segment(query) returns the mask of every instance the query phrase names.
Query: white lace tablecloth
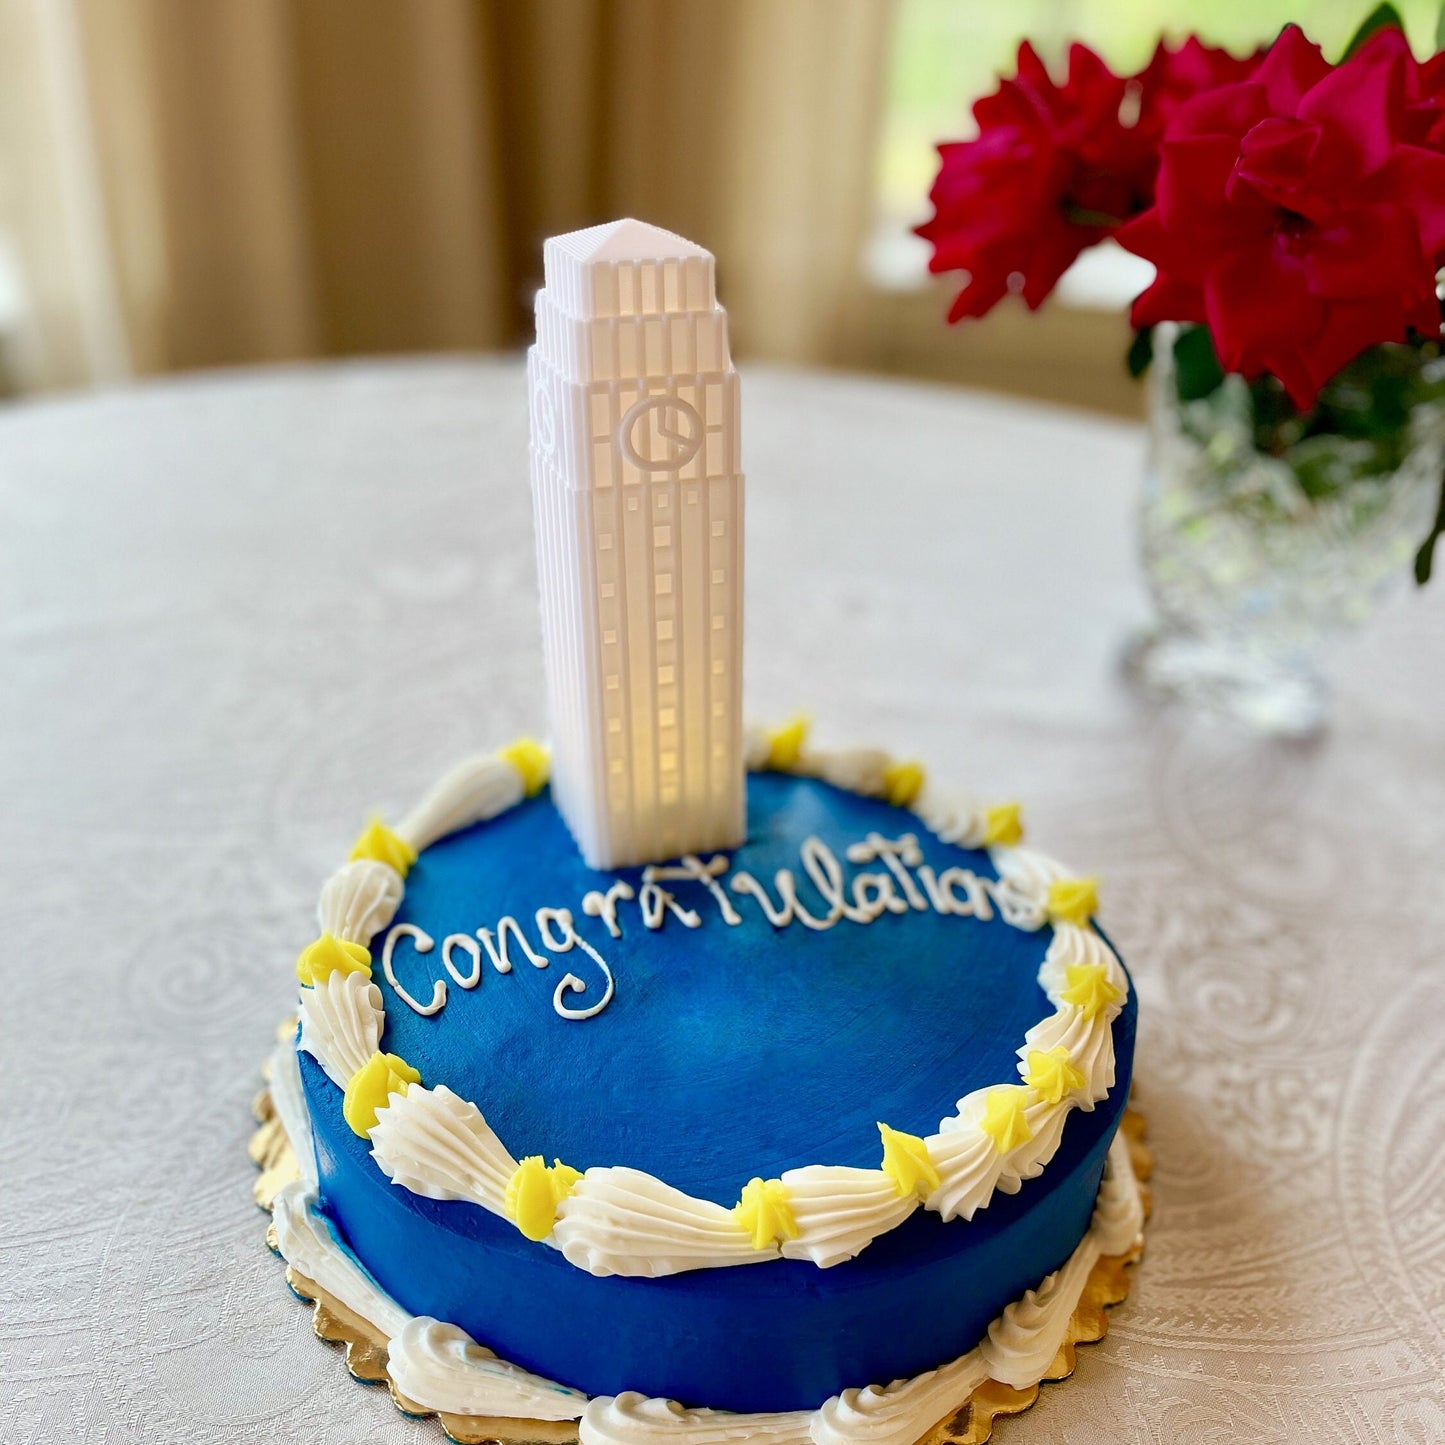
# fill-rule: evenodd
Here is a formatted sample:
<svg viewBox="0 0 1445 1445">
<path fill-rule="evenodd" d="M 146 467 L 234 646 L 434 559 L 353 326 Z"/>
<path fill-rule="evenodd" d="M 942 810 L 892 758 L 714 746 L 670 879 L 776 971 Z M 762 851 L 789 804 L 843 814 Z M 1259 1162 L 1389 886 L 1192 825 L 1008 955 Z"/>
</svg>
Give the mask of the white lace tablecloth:
<svg viewBox="0 0 1445 1445">
<path fill-rule="evenodd" d="M 258 1065 L 294 996 L 293 955 L 311 933 L 316 892 L 372 806 L 394 815 L 461 755 L 545 726 L 527 472 L 525 382 L 515 362 L 446 362 L 256 371 L 22 407 L 0 414 L 0 898 L 7 937 L 0 965 L 0 1437 L 6 1442 L 306 1442 L 311 1445 L 442 1439 L 349 1379 L 264 1248 L 245 1150 Z M 1132 426 L 981 396 L 866 380 L 749 370 L 743 388 L 748 500 L 747 696 L 752 717 L 812 712 L 820 739 L 879 741 L 998 796 L 1021 795 L 1036 844 L 1103 875 L 1103 919 L 1134 971 L 1142 1007 L 1137 1086 L 1159 1160 L 1146 1258 L 1107 1338 L 1027 1416 L 999 1424 L 999 1443 L 1136 1441 L 1438 1442 L 1445 1439 L 1445 589 L 1402 598 L 1340 657 L 1336 727 L 1319 745 L 1276 745 L 1140 703 L 1117 677 L 1120 639 L 1145 612 L 1130 528 L 1143 439 Z"/>
</svg>

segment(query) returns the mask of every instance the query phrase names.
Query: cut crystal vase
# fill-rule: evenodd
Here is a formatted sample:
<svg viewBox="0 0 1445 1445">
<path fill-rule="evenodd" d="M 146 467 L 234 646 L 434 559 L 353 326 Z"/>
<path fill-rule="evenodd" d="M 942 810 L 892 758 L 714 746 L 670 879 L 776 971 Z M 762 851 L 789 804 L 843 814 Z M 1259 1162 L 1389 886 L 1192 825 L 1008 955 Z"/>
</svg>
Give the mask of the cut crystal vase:
<svg viewBox="0 0 1445 1445">
<path fill-rule="evenodd" d="M 1159 329 L 1149 381 L 1149 457 L 1139 512 L 1141 559 L 1156 611 L 1156 621 L 1128 645 L 1125 668 L 1147 692 L 1234 715 L 1262 733 L 1301 737 L 1317 732 L 1327 720 L 1328 691 L 1318 665 L 1331 640 L 1367 621 L 1389 595 L 1404 584 L 1437 507 L 1445 458 L 1445 361 L 1402 348 L 1378 348 L 1329 383 L 1322 412 L 1299 417 L 1284 403 L 1278 417 L 1263 416 L 1271 397 L 1233 374 L 1201 396 L 1181 381 L 1178 334 Z M 1322 416 L 1340 430 L 1321 429 Z"/>
</svg>

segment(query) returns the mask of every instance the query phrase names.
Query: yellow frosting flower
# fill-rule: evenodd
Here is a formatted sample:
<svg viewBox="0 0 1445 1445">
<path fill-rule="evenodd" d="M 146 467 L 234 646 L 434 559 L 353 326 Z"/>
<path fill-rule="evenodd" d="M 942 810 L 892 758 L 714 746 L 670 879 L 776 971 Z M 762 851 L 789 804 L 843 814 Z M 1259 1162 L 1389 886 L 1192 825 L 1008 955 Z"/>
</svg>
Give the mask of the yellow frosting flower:
<svg viewBox="0 0 1445 1445">
<path fill-rule="evenodd" d="M 521 1161 L 507 1185 L 504 1197 L 504 1210 L 527 1239 L 540 1242 L 548 1237 L 555 1226 L 558 1208 L 582 1177 L 582 1173 L 556 1159 L 551 1167 L 546 1166 L 541 1156 L 529 1156 Z"/>
<path fill-rule="evenodd" d="M 877 1126 L 883 1143 L 883 1158 L 880 1168 L 892 1178 L 900 1196 L 915 1194 L 922 1200 L 940 1186 L 941 1178 L 928 1153 L 926 1142 L 921 1137 L 893 1129 L 879 1121 Z"/>
<path fill-rule="evenodd" d="M 806 716 L 800 715 L 768 734 L 769 749 L 765 767 L 772 771 L 790 772 L 796 769 L 810 729 L 810 721 Z"/>
<path fill-rule="evenodd" d="M 371 972 L 371 952 L 362 944 L 337 938 L 329 932 L 324 932 L 299 954 L 296 967 L 297 977 L 303 985 L 313 986 L 322 982 L 333 973 L 361 972 L 369 977 Z"/>
<path fill-rule="evenodd" d="M 1107 978 L 1107 965 L 1101 964 L 1070 964 L 1066 966 L 1066 986 L 1059 995 L 1063 1001 L 1079 1008 L 1086 1020 L 1092 1020 L 1107 1008 L 1122 997 L 1122 991 Z"/>
<path fill-rule="evenodd" d="M 909 761 L 891 763 L 884 770 L 884 795 L 888 802 L 899 807 L 908 807 L 921 791 L 925 781 L 925 771 L 918 762 Z"/>
<path fill-rule="evenodd" d="M 985 847 L 997 845 L 1013 846 L 1021 842 L 1023 835 L 1021 804 L 1014 800 L 987 807 L 984 811 L 983 843 Z"/>
<path fill-rule="evenodd" d="M 779 1179 L 764 1180 L 755 1177 L 743 1189 L 739 1202 L 732 1211 L 739 1224 L 749 1234 L 754 1250 L 762 1250 L 777 1241 L 797 1239 L 799 1231 L 786 1188 Z"/>
<path fill-rule="evenodd" d="M 1047 911 L 1052 920 L 1082 926 L 1097 912 L 1099 904 L 1098 895 L 1098 878 L 1090 876 L 1055 879 L 1048 888 Z"/>
<path fill-rule="evenodd" d="M 1086 1079 L 1082 1071 L 1073 1066 L 1067 1046 L 1060 1044 L 1048 1050 L 1029 1049 L 1026 1061 L 1025 1082 L 1034 1089 L 1040 1098 L 1051 1105 L 1058 1105 L 1068 1093 L 1085 1085 Z"/>
<path fill-rule="evenodd" d="M 1021 1085 L 1001 1085 L 991 1089 L 986 1099 L 984 1114 L 980 1126 L 994 1141 L 1000 1153 L 1005 1153 L 1032 1138 L 1033 1134 L 1024 1112 L 1029 1090 Z"/>
<path fill-rule="evenodd" d="M 387 1107 L 392 1094 L 405 1095 L 411 1084 L 420 1082 L 420 1073 L 395 1054 L 377 1052 L 353 1076 L 346 1087 L 343 1103 L 343 1116 L 352 1131 L 365 1139 L 376 1125 L 379 1110 Z"/>
<path fill-rule="evenodd" d="M 530 798 L 539 794 L 548 781 L 550 774 L 550 755 L 545 747 L 529 737 L 522 737 L 500 751 L 498 756 L 515 768 L 522 778 L 525 795 Z"/>
<path fill-rule="evenodd" d="M 404 879 L 417 856 L 414 848 L 378 818 L 374 818 L 358 838 L 351 851 L 349 860 L 373 860 L 392 866 Z"/>
</svg>

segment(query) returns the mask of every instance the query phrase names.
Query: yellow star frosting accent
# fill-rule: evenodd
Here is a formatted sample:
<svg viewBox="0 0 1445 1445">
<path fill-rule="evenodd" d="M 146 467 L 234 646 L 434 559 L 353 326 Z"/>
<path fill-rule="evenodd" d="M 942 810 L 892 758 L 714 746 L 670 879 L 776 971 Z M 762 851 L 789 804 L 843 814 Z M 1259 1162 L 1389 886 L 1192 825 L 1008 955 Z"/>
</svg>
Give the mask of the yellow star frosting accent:
<svg viewBox="0 0 1445 1445">
<path fill-rule="evenodd" d="M 1073 1065 L 1067 1046 L 1060 1044 L 1048 1050 L 1029 1049 L 1026 1060 L 1025 1083 L 1034 1089 L 1040 1099 L 1052 1105 L 1058 1105 L 1068 1093 L 1085 1085 L 1086 1081 L 1084 1073 Z"/>
<path fill-rule="evenodd" d="M 1024 1085 L 999 1085 L 988 1092 L 980 1128 L 993 1139 L 1000 1153 L 1006 1153 L 1034 1136 L 1024 1112 L 1029 1091 Z"/>
<path fill-rule="evenodd" d="M 766 768 L 772 771 L 790 772 L 796 769 L 810 730 L 810 721 L 805 715 L 798 715 L 778 729 L 769 732 Z"/>
<path fill-rule="evenodd" d="M 500 751 L 498 756 L 510 764 L 521 776 L 526 797 L 536 796 L 547 784 L 550 774 L 550 756 L 546 747 L 529 737 L 522 737 Z"/>
<path fill-rule="evenodd" d="M 303 985 L 313 986 L 322 982 L 333 973 L 361 972 L 369 977 L 371 972 L 371 953 L 363 944 L 337 938 L 329 932 L 324 932 L 299 954 L 296 967 L 297 977 Z"/>
<path fill-rule="evenodd" d="M 375 817 L 358 838 L 349 854 L 349 861 L 374 860 L 391 866 L 404 878 L 417 857 L 416 850 L 382 821 Z"/>
<path fill-rule="evenodd" d="M 1052 920 L 1082 926 L 1097 912 L 1099 904 L 1098 895 L 1098 879 L 1094 877 L 1073 877 L 1053 880 L 1048 888 L 1047 911 Z"/>
<path fill-rule="evenodd" d="M 552 1167 L 545 1166 L 542 1156 L 529 1156 L 520 1163 L 507 1184 L 504 1197 L 504 1210 L 526 1238 L 539 1242 L 547 1238 L 554 1228 L 559 1207 L 583 1176 L 581 1172 L 555 1159 Z"/>
<path fill-rule="evenodd" d="M 884 1149 L 881 1170 L 892 1178 L 900 1197 L 915 1194 L 921 1199 L 925 1199 L 941 1185 L 941 1178 L 928 1153 L 926 1142 L 921 1137 L 893 1129 L 879 1121 L 877 1125 Z"/>
<path fill-rule="evenodd" d="M 749 1235 L 754 1249 L 762 1251 L 775 1242 L 797 1239 L 799 1231 L 786 1188 L 779 1179 L 764 1180 L 755 1177 L 743 1189 L 739 1202 L 732 1211 L 738 1223 Z"/>
<path fill-rule="evenodd" d="M 1063 1001 L 1079 1008 L 1086 1020 L 1091 1020 L 1122 997 L 1122 991 L 1108 979 L 1106 964 L 1070 964 L 1066 966 L 1066 985 L 1059 995 Z"/>
<path fill-rule="evenodd" d="M 985 847 L 997 845 L 1014 846 L 1022 841 L 1023 835 L 1021 803 L 1009 801 L 984 808 L 983 842 Z"/>
<path fill-rule="evenodd" d="M 353 1075 L 346 1088 L 343 1103 L 343 1117 L 354 1133 L 365 1138 L 376 1125 L 379 1110 L 387 1107 L 392 1094 L 405 1095 L 411 1084 L 420 1082 L 420 1073 L 395 1054 L 377 1052 Z"/>
<path fill-rule="evenodd" d="M 908 807 L 922 790 L 926 776 L 923 767 L 918 762 L 908 761 L 892 763 L 885 767 L 883 775 L 884 795 L 888 802 L 899 807 Z"/>
</svg>

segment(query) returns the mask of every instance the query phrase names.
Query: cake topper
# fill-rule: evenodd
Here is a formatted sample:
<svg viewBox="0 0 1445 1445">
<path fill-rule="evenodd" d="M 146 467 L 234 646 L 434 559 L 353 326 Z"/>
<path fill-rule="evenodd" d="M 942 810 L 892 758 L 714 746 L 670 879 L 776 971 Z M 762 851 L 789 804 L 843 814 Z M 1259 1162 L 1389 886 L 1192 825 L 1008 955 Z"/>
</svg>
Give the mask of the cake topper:
<svg viewBox="0 0 1445 1445">
<path fill-rule="evenodd" d="M 745 836 L 745 775 L 741 721 L 743 479 L 739 459 L 738 380 L 728 349 L 726 314 L 714 297 L 714 257 L 701 247 L 651 225 L 627 218 L 545 241 L 543 289 L 536 299 L 537 342 L 529 352 L 532 484 L 553 751 L 552 786 L 556 803 L 589 865 L 606 870 L 739 845 Z"/>
</svg>

